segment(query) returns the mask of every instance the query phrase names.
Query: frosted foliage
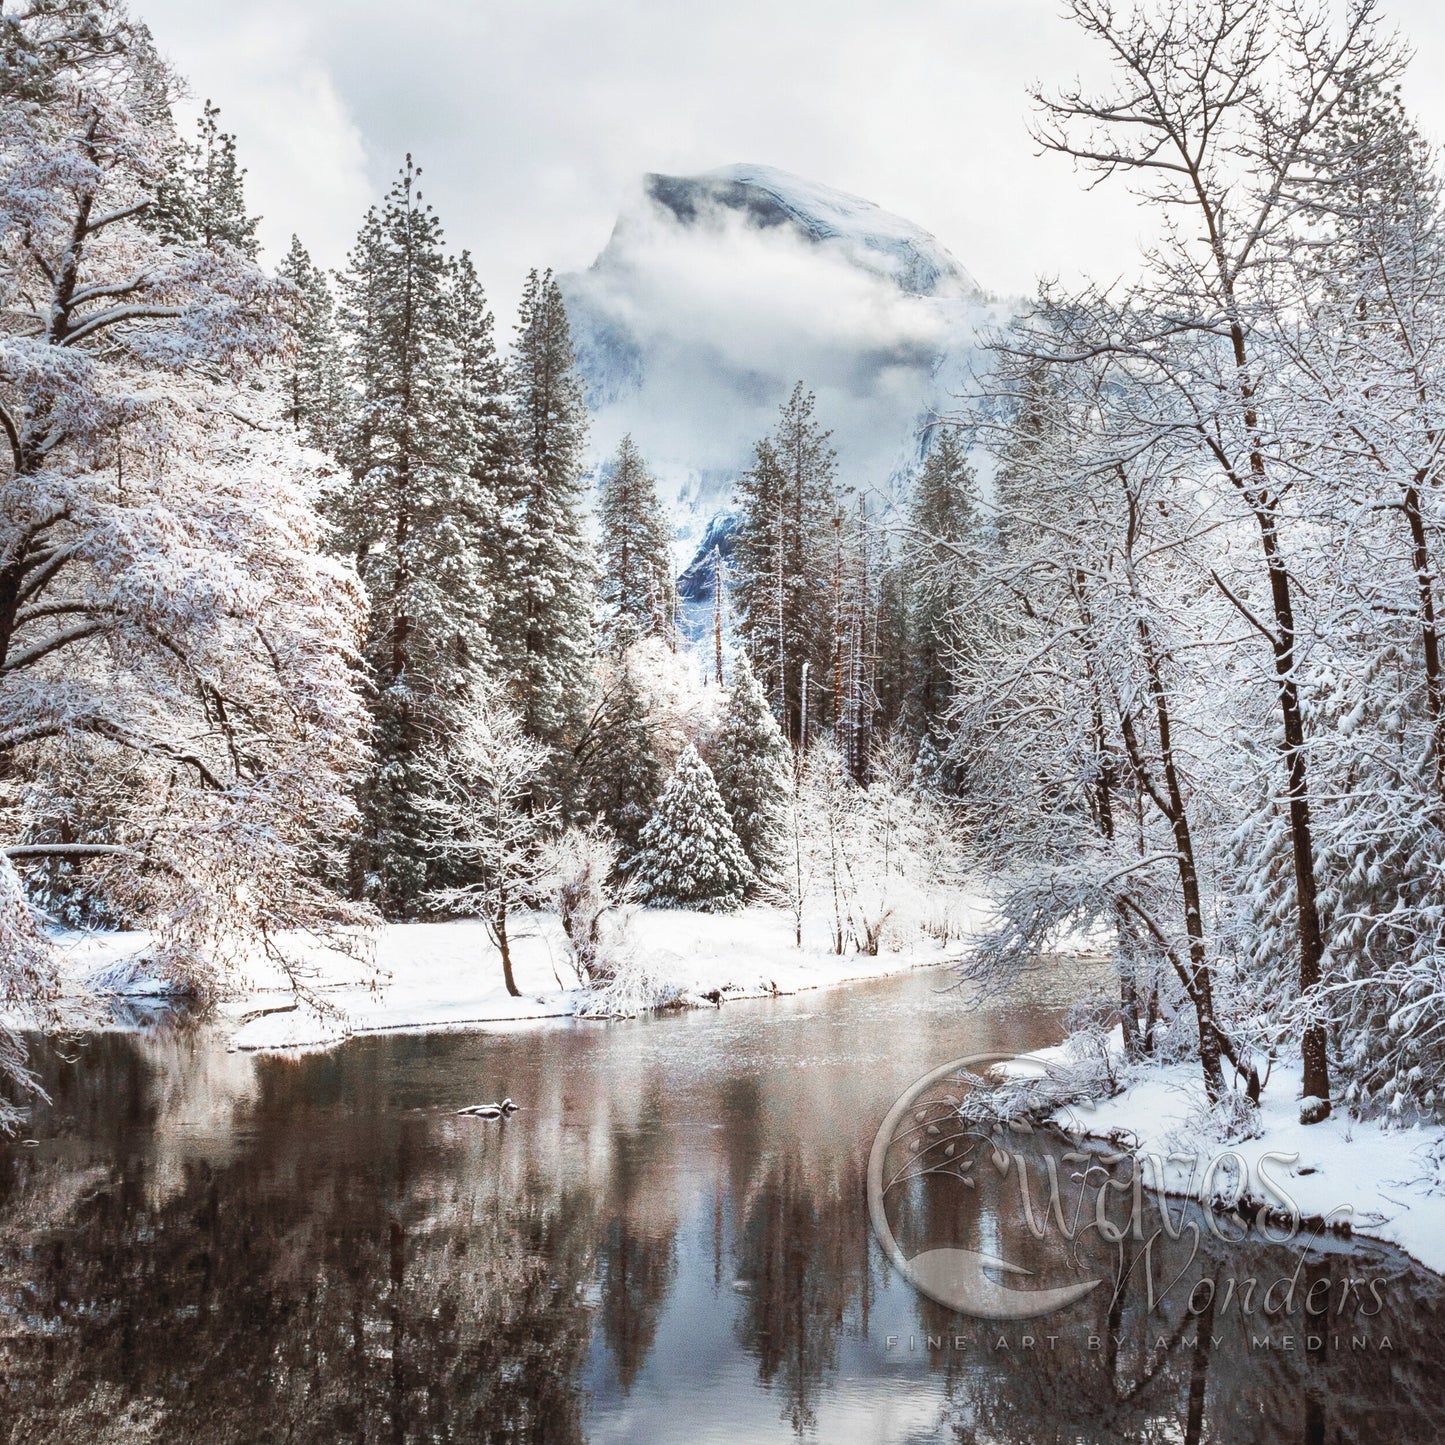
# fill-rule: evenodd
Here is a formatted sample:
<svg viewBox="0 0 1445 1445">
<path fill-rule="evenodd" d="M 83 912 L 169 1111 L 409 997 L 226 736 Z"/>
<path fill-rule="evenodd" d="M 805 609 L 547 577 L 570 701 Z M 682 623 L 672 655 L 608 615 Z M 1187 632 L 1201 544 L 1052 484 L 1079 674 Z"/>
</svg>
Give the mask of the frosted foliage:
<svg viewBox="0 0 1445 1445">
<path fill-rule="evenodd" d="M 1112 291 L 1046 289 L 998 347 L 993 545 L 979 551 L 971 598 L 955 609 L 947 763 L 960 779 L 976 851 L 994 872 L 997 918 L 968 965 L 980 982 L 1007 980 L 1066 937 L 1113 955 L 1126 1053 L 1136 1060 L 1193 1052 L 1224 1135 L 1249 1130 L 1251 1109 L 1276 1060 L 1298 1055 L 1302 1123 L 1319 1123 L 1337 1102 L 1407 1124 L 1440 1108 L 1445 1080 L 1445 930 L 1438 889 L 1445 863 L 1445 667 L 1439 635 L 1441 409 L 1445 388 L 1445 253 L 1438 157 L 1404 112 L 1400 81 L 1409 56 L 1367 4 L 1332 22 L 1280 0 L 1121 9 L 1077 0 L 1069 16 L 1114 69 L 1097 90 L 1038 95 L 1037 138 L 1172 218 L 1131 279 Z"/>
<path fill-rule="evenodd" d="M 959 881 L 963 850 L 952 807 L 943 797 L 913 785 L 913 766 L 901 741 L 887 741 L 876 747 L 870 760 L 870 781 L 865 788 L 853 782 L 838 746 L 825 738 L 811 748 L 792 809 L 791 830 L 781 888 L 796 912 L 821 915 L 826 921 L 834 953 L 852 950 L 872 955 L 910 939 L 924 926 L 940 932 L 937 906 L 953 892 Z"/>
<path fill-rule="evenodd" d="M 653 905 L 727 911 L 740 905 L 754 872 L 730 823 L 726 808 L 710 769 L 691 744 L 683 752 L 651 818 L 642 830 L 635 876 L 644 899 Z"/>
<path fill-rule="evenodd" d="M 58 991 L 53 955 L 43 929 L 43 917 L 26 898 L 24 887 L 12 864 L 0 854 L 0 998 L 0 1015 L 7 1021 L 0 1025 L 0 1075 L 10 1085 L 30 1086 L 24 1043 L 15 1024 L 43 1027 L 55 1021 L 54 1006 Z M 20 1109 L 8 1099 L 0 1098 L 0 1130 L 11 1131 L 21 1117 Z"/>
<path fill-rule="evenodd" d="M 546 901 L 556 911 L 566 937 L 572 965 L 581 984 L 602 985 L 612 981 L 617 969 L 621 908 L 636 895 L 631 879 L 614 883 L 620 852 L 617 841 L 601 823 L 584 828 L 573 827 L 545 847 L 542 857 L 542 884 Z"/>
<path fill-rule="evenodd" d="M 423 803 L 435 840 L 431 847 L 451 861 L 460 882 L 434 890 L 429 901 L 440 910 L 480 917 L 500 951 L 507 991 L 519 993 L 513 978 L 509 927 L 514 913 L 535 905 L 544 889 L 540 846 L 556 820 L 552 809 L 536 805 L 535 794 L 549 757 L 547 747 L 526 734 L 520 714 L 493 685 L 483 689 L 452 739 L 422 755 Z"/>
<path fill-rule="evenodd" d="M 352 823 L 349 784 L 363 757 L 363 720 L 351 679 L 364 601 L 351 567 L 322 556 L 323 529 L 312 503 L 315 461 L 283 423 L 276 379 L 293 337 L 284 317 L 289 292 L 225 239 L 178 241 L 153 223 L 175 142 L 168 104 L 176 82 L 120 7 L 7 7 L 6 49 L 25 74 L 3 71 L 7 94 L 0 112 L 0 406 L 5 483 L 0 505 L 0 836 L 30 889 L 73 876 L 104 915 L 156 930 L 156 966 L 207 992 L 223 985 L 232 953 L 291 925 L 322 926 L 356 915 L 324 888 L 329 847 Z M 24 952 L 4 956 L 13 977 L 25 976 Z"/>
<path fill-rule="evenodd" d="M 737 655 L 725 713 L 716 739 L 714 773 L 735 831 L 757 875 L 763 879 L 773 878 L 784 865 L 788 801 L 792 785 L 790 752 L 745 653 Z"/>
</svg>

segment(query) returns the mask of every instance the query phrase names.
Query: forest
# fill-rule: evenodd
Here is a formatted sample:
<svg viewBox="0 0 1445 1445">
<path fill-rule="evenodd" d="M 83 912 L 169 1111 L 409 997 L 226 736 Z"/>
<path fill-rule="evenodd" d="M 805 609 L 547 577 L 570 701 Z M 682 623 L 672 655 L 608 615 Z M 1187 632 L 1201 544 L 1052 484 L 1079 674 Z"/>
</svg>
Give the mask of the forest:
<svg viewBox="0 0 1445 1445">
<path fill-rule="evenodd" d="M 648 1006 L 650 984 L 616 941 L 627 909 L 772 910 L 823 926 L 832 952 L 873 955 L 923 931 L 963 945 L 962 980 L 984 993 L 1056 962 L 1061 939 L 1112 960 L 1114 1019 L 1131 1063 L 1191 1061 L 1220 1116 L 1247 1120 L 1278 1059 L 1301 1068 L 1303 1122 L 1343 1109 L 1406 1124 L 1437 1117 L 1445 1078 L 1445 670 L 1437 621 L 1445 396 L 1445 251 L 1439 159 L 1400 99 L 1408 51 L 1368 2 L 1330 23 L 1296 0 L 1226 0 L 1121 11 L 1101 0 L 1069 0 L 1068 13 L 1113 69 L 1106 88 L 1042 90 L 1033 98 L 1037 144 L 1137 198 L 1159 227 L 1132 272 L 1108 287 L 1043 286 L 995 336 L 976 393 L 922 426 L 921 462 L 898 506 L 883 485 L 848 486 L 804 378 L 736 481 L 736 528 L 713 556 L 710 616 L 683 616 L 671 513 L 637 445 L 594 459 L 561 288 L 549 269 L 531 271 L 505 337 L 467 250 L 451 249 L 412 156 L 364 217 L 343 270 L 318 268 L 300 239 L 268 270 L 247 208 L 240 144 L 208 101 L 193 131 L 177 119 L 185 90 L 146 29 L 113 0 L 7 0 L 0 8 L 0 414 L 6 438 L 0 540 L 0 1054 L 13 1124 L 30 1086 L 22 1030 L 68 1023 L 56 930 L 149 930 L 149 967 L 204 1006 L 259 952 L 294 973 L 293 940 L 321 936 L 346 948 L 401 920 L 481 919 L 511 994 L 516 920 L 541 909 L 559 917 L 580 982 L 625 1012 Z M 987 926 L 963 940 L 950 904 L 967 887 L 988 895 Z"/>
</svg>

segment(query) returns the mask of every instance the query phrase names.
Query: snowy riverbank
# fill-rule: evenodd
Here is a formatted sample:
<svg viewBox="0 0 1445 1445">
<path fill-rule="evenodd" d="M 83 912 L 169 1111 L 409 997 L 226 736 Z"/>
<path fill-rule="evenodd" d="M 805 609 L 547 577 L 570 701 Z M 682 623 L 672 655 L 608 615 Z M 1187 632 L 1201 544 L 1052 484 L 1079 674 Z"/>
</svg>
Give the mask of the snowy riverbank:
<svg viewBox="0 0 1445 1445">
<path fill-rule="evenodd" d="M 399 1030 L 423 1030 L 573 1016 L 591 997 L 576 983 L 559 923 L 553 915 L 538 913 L 518 919 L 511 945 L 520 998 L 506 993 L 497 950 L 479 921 L 389 924 L 369 938 L 369 958 L 363 961 L 295 939 L 288 951 L 305 965 L 301 980 L 310 999 L 295 997 L 279 967 L 260 959 L 250 965 L 219 1013 L 233 1030 L 233 1046 L 247 1050 L 325 1047 L 351 1034 Z M 823 928 L 805 928 L 803 948 L 795 947 L 791 915 L 777 909 L 754 906 L 732 914 L 709 914 L 687 910 L 637 910 L 628 921 L 626 948 L 685 1006 L 822 988 L 943 963 L 963 951 L 957 940 L 945 946 L 919 934 L 905 946 L 873 956 L 831 953 Z M 65 972 L 79 993 L 87 982 L 106 977 L 122 998 L 141 1000 L 164 992 L 143 966 L 150 938 L 137 934 L 66 934 L 60 938 Z M 984 905 L 978 902 L 961 924 L 980 922 Z"/>
<path fill-rule="evenodd" d="M 1341 1108 L 1322 1123 L 1304 1126 L 1298 1120 L 1303 1075 L 1298 1064 L 1275 1063 L 1261 1098 L 1255 1137 L 1227 1141 L 1215 1134 L 1205 1117 L 1203 1088 L 1196 1063 L 1141 1067 L 1123 1074 L 1121 1092 L 1090 1105 L 1071 1105 L 1052 1116 L 1063 1128 L 1132 1152 L 1140 1161 L 1144 1187 L 1206 1204 L 1237 1197 L 1335 1227 L 1346 1226 L 1349 1233 L 1394 1244 L 1437 1273 L 1445 1273 L 1445 1127 L 1388 1127 L 1379 1121 L 1352 1119 Z M 1065 1047 L 1028 1056 L 1045 1066 L 1067 1060 Z M 1300 1227 L 1301 1239 L 1321 1231 L 1307 1223 Z M 1022 1073 L 1022 1059 L 1006 1069 L 1011 1076 Z"/>
</svg>

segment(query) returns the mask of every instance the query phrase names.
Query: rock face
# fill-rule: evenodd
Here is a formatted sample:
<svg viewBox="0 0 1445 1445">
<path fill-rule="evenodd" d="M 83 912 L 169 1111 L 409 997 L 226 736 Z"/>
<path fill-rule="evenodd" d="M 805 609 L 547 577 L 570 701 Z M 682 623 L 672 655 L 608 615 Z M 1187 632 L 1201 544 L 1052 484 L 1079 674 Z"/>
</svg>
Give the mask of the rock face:
<svg viewBox="0 0 1445 1445">
<path fill-rule="evenodd" d="M 675 506 L 680 564 L 705 551 L 702 534 L 730 505 L 733 484 L 799 379 L 817 393 L 819 421 L 833 430 L 842 483 L 894 495 L 926 451 L 926 424 L 940 414 L 954 414 L 979 362 L 978 335 L 1007 314 L 931 234 L 865 200 L 769 167 L 738 164 L 695 176 L 648 175 L 620 215 L 608 243 L 588 271 L 561 278 L 593 418 L 592 447 L 601 462 L 630 431 Z"/>
<path fill-rule="evenodd" d="M 694 176 L 646 175 L 643 181 L 644 197 L 684 227 L 706 225 L 723 213 L 732 213 L 757 230 L 785 227 L 814 244 L 836 243 L 852 263 L 894 283 L 901 291 L 918 296 L 947 296 L 982 302 L 980 287 L 931 234 L 865 200 L 770 167 L 737 165 Z M 625 250 L 626 216 L 596 264 L 604 267 L 616 249 Z"/>
<path fill-rule="evenodd" d="M 689 617 L 705 604 L 713 603 L 719 559 L 725 572 L 732 559 L 739 519 L 736 513 L 724 511 L 714 515 L 708 522 L 687 566 L 678 576 L 678 595 Z"/>
</svg>

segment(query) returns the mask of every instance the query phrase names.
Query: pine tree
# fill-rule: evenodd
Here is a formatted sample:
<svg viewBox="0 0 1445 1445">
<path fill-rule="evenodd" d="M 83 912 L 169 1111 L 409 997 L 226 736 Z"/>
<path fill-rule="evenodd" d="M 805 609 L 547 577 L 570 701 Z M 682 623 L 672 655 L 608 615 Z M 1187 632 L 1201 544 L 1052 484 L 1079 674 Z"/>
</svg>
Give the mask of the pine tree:
<svg viewBox="0 0 1445 1445">
<path fill-rule="evenodd" d="M 582 449 L 585 441 L 586 413 L 561 292 L 551 273 L 529 273 L 521 302 L 507 380 L 517 409 L 521 461 L 527 470 L 506 597 L 499 598 L 497 633 L 501 666 L 514 681 L 528 732 L 558 749 L 579 731 L 590 705 L 595 564 L 582 527 Z"/>
<path fill-rule="evenodd" d="M 768 879 L 780 866 L 785 840 L 787 802 L 791 789 L 791 754 L 746 655 L 741 653 L 735 661 L 726 713 L 717 739 L 714 775 L 733 828 L 755 873 L 762 879 Z"/>
<path fill-rule="evenodd" d="M 936 735 L 952 694 L 952 639 L 964 616 L 963 605 L 968 579 L 976 570 L 966 554 L 977 543 L 978 513 L 976 477 L 959 434 L 951 427 L 937 434 L 918 479 L 901 560 L 909 579 L 909 719 L 916 735 Z"/>
<path fill-rule="evenodd" d="M 729 911 L 740 906 L 755 874 L 734 831 L 713 774 L 690 743 L 681 756 L 651 818 L 642 830 L 635 876 L 647 902 L 660 907 L 690 907 L 710 911 Z"/>
<path fill-rule="evenodd" d="M 611 647 L 619 651 L 641 637 L 659 636 L 675 648 L 677 594 L 668 524 L 657 493 L 657 485 L 629 434 L 624 436 L 603 479 L 599 515 L 601 538 L 601 600 L 608 613 L 607 623 Z"/>
<path fill-rule="evenodd" d="M 288 367 L 286 387 L 290 423 L 309 445 L 333 454 L 342 446 L 346 430 L 349 399 L 344 372 L 344 363 L 336 331 L 334 300 L 325 274 L 315 266 L 299 238 L 293 235 L 290 248 L 278 269 L 278 276 L 296 288 L 293 322 L 296 333 L 296 348 Z"/>
<path fill-rule="evenodd" d="M 256 230 L 259 218 L 246 216 L 243 191 L 244 168 L 238 167 L 235 136 L 221 130 L 218 121 L 220 111 L 207 99 L 197 125 L 198 132 L 193 173 L 198 239 L 209 248 L 224 242 L 254 260 L 258 249 Z"/>
<path fill-rule="evenodd" d="M 647 701 L 635 675 L 636 662 L 625 654 L 609 669 L 595 721 L 578 760 L 582 772 L 586 810 L 602 818 L 618 840 L 624 860 L 631 860 L 638 849 L 640 834 L 665 784 L 665 768 Z"/>
<path fill-rule="evenodd" d="M 901 721 L 908 706 L 912 685 L 913 644 L 911 626 L 913 612 L 911 579 L 885 536 L 883 556 L 878 570 L 877 625 L 878 644 L 874 683 L 878 710 L 875 722 L 881 731 L 887 733 Z"/>
<path fill-rule="evenodd" d="M 799 382 L 782 408 L 776 433 L 757 444 L 753 465 L 739 481 L 742 515 L 735 546 L 735 592 L 739 606 L 738 630 L 788 738 L 797 743 L 802 728 L 804 664 L 821 683 L 829 658 L 830 623 L 831 517 L 834 509 L 835 455 L 814 417 L 815 397 Z"/>
<path fill-rule="evenodd" d="M 841 506 L 834 512 L 834 558 L 832 588 L 832 642 L 831 667 L 832 713 L 835 738 L 853 781 L 866 784 L 878 701 L 874 685 L 878 656 L 878 600 L 873 569 L 872 528 L 864 496 L 856 497 L 855 520 L 850 524 Z"/>
<path fill-rule="evenodd" d="M 1023 364 L 1011 390 L 1009 425 L 1000 447 L 994 481 L 997 543 L 1003 551 L 1015 551 L 1028 545 L 1036 528 L 1031 503 L 1033 460 L 1046 451 L 1060 431 L 1056 415 L 1058 382 L 1044 362 L 1027 362 Z"/>
<path fill-rule="evenodd" d="M 349 337 L 352 384 L 359 400 L 346 452 L 351 478 L 332 500 L 340 547 L 355 558 L 371 595 L 372 613 L 365 654 L 373 690 L 376 768 L 364 791 L 364 829 L 352 884 L 394 915 L 406 915 L 435 878 L 418 756 L 431 737 L 449 732 L 466 713 L 487 654 L 488 595 L 483 571 L 490 499 L 469 472 L 471 456 L 450 268 L 443 253 L 441 224 L 416 187 L 421 171 L 408 159 L 382 210 L 367 216 L 341 283 L 343 325 Z"/>
<path fill-rule="evenodd" d="M 488 625 L 488 648 L 494 670 L 510 682 L 522 673 L 522 656 L 507 649 L 517 634 L 514 607 L 505 600 L 520 598 L 521 523 L 530 489 L 517 409 L 508 392 L 505 367 L 496 347 L 494 318 L 468 251 L 451 262 L 449 284 L 458 363 L 459 406 L 464 420 L 466 454 L 464 463 L 485 523 L 477 540 L 486 593 L 492 605 Z"/>
<path fill-rule="evenodd" d="M 255 260 L 259 248 L 256 233 L 259 217 L 247 217 L 244 196 L 245 169 L 238 165 L 235 135 L 220 130 L 220 110 L 207 99 L 197 123 L 196 142 L 188 143 L 175 134 L 168 115 L 163 148 L 165 163 L 154 203 L 148 207 L 144 224 L 170 244 L 198 245 L 213 249 L 221 245 L 232 247 L 247 259 Z"/>
</svg>

